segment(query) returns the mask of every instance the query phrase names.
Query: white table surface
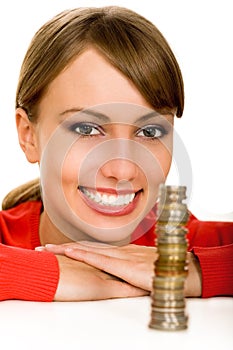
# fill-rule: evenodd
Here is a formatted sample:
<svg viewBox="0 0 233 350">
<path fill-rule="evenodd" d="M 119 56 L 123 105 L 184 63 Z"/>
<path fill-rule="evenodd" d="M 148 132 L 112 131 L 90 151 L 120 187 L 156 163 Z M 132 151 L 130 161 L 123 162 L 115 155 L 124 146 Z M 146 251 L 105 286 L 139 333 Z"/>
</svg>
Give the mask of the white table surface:
<svg viewBox="0 0 233 350">
<path fill-rule="evenodd" d="M 15 301 L 6 301 L 0 302 L 0 350 L 9 350 L 66 349 L 79 350 L 92 349 L 111 350 L 120 349 L 124 350 L 139 349 L 145 350 L 163 349 L 208 350 L 217 349 L 224 350 L 233 349 L 233 298 L 187 299 L 186 310 L 189 316 L 188 330 L 172 332 L 154 330 L 147 327 L 150 320 L 151 300 L 149 296 L 140 298 L 120 299 L 86 302 L 54 302 L 50 303 Z"/>
</svg>

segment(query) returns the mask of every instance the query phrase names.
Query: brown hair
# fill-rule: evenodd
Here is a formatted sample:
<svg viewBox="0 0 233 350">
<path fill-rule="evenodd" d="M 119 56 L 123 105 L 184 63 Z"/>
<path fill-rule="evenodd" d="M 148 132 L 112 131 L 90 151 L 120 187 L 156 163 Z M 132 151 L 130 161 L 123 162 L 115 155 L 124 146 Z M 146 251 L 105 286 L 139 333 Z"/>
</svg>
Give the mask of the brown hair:
<svg viewBox="0 0 233 350">
<path fill-rule="evenodd" d="M 14 189 L 6 195 L 2 202 L 2 210 L 6 210 L 15 206 L 23 202 L 30 201 L 30 200 L 34 201 L 39 200 L 41 199 L 40 188 L 40 184 L 39 179 L 35 179 L 35 180 L 30 181 Z"/>
<path fill-rule="evenodd" d="M 21 107 L 26 111 L 30 120 L 36 122 L 40 102 L 51 82 L 82 52 L 88 47 L 92 46 L 99 50 L 110 63 L 132 81 L 144 97 L 154 109 L 161 111 L 168 109 L 175 109 L 178 117 L 182 116 L 184 105 L 184 94 L 183 81 L 180 69 L 175 57 L 168 43 L 158 29 L 149 21 L 140 15 L 128 9 L 115 6 L 109 6 L 100 8 L 79 8 L 62 12 L 42 26 L 33 38 L 23 61 L 20 73 L 16 96 L 16 108 Z M 23 193 L 22 194 L 22 201 L 28 200 Z M 29 198 L 33 198 L 33 193 L 29 192 Z"/>
</svg>

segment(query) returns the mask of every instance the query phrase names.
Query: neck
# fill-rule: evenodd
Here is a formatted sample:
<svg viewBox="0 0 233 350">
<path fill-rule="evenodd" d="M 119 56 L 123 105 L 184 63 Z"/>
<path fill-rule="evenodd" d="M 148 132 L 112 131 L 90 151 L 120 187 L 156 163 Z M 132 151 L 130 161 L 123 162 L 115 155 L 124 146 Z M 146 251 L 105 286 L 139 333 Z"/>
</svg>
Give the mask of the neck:
<svg viewBox="0 0 233 350">
<path fill-rule="evenodd" d="M 41 214 L 40 221 L 39 233 L 41 245 L 50 244 L 60 244 L 72 242 L 72 240 L 67 237 L 57 229 L 57 228 L 52 222 L 46 212 L 45 211 Z"/>
<path fill-rule="evenodd" d="M 46 211 L 43 211 L 40 218 L 39 236 L 41 245 L 43 246 L 47 244 L 60 244 L 69 243 L 74 241 L 68 237 L 57 228 L 50 219 Z M 76 235 L 75 241 L 93 241 L 96 242 L 96 240 L 81 231 L 78 231 Z M 120 246 L 129 244 L 130 242 L 130 237 L 127 237 L 124 241 L 118 242 L 112 242 L 108 244 L 115 245 L 120 245 Z"/>
</svg>

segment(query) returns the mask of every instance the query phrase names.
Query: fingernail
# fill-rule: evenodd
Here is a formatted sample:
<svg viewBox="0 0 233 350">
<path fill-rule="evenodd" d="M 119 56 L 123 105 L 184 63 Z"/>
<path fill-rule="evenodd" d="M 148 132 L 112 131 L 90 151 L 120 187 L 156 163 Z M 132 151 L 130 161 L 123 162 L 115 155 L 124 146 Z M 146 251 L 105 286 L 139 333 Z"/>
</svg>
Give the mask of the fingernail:
<svg viewBox="0 0 233 350">
<path fill-rule="evenodd" d="M 37 251 L 41 251 L 45 250 L 45 247 L 43 246 L 37 246 L 39 247 L 35 247 L 36 252 Z"/>
<path fill-rule="evenodd" d="M 48 248 L 53 248 L 57 245 L 53 244 L 45 244 L 45 247 Z"/>
</svg>

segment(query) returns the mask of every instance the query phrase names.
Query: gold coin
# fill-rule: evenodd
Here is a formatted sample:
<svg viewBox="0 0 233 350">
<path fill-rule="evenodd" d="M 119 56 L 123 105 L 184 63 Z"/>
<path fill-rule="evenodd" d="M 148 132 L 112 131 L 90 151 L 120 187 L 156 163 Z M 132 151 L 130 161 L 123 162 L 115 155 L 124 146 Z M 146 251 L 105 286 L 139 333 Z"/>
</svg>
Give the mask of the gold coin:
<svg viewBox="0 0 233 350">
<path fill-rule="evenodd" d="M 155 278 L 153 280 L 153 288 L 160 289 L 183 289 L 184 287 L 185 278 L 183 276 L 181 277 L 165 277 L 155 276 Z"/>
<path fill-rule="evenodd" d="M 178 271 L 177 270 L 171 271 L 170 269 L 167 271 L 163 270 L 159 270 L 155 269 L 155 272 L 157 276 L 162 277 L 186 277 L 188 272 L 188 270 L 184 270 Z"/>
</svg>

